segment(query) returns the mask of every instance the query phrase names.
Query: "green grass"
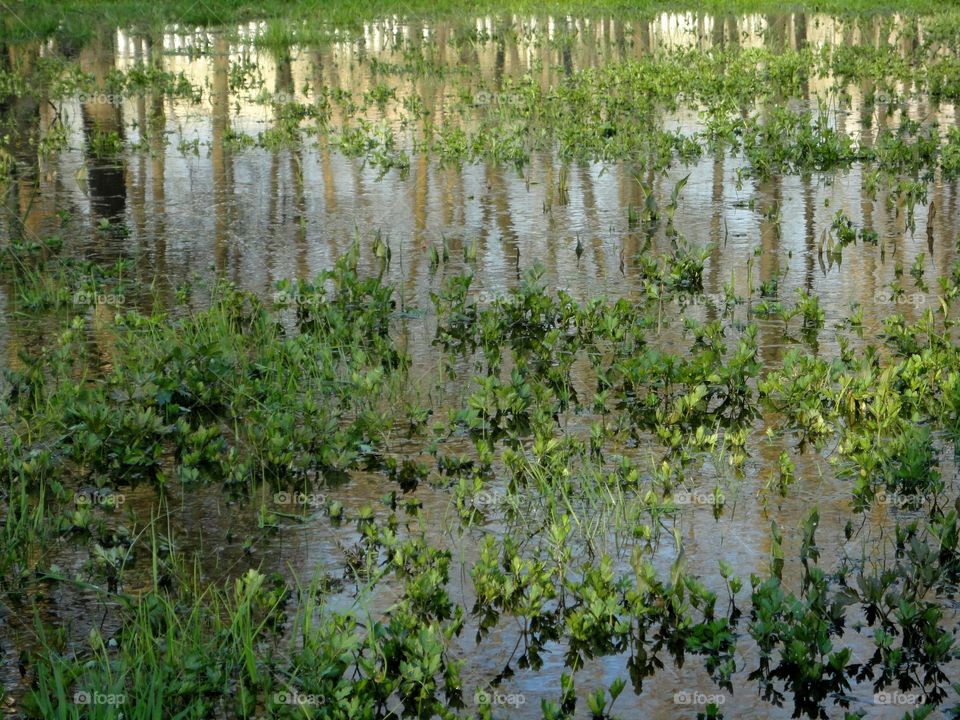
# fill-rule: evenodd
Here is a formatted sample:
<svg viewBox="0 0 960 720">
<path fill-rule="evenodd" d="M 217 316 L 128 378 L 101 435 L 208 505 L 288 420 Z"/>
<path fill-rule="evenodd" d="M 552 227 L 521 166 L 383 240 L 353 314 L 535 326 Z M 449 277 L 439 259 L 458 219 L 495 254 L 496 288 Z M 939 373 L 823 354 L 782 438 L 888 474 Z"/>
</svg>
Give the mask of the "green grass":
<svg viewBox="0 0 960 720">
<path fill-rule="evenodd" d="M 364 21 L 395 15 L 410 18 L 441 19 L 493 13 L 550 14 L 568 14 L 582 16 L 642 17 L 665 11 L 695 11 L 718 14 L 809 12 L 849 15 L 874 15 L 892 12 L 924 14 L 940 14 L 960 7 L 957 0 L 809 0 L 705 0 L 701 2 L 670 0 L 545 0 L 476 0 L 467 4 L 453 0 L 360 0 L 324 0 L 251 2 L 242 0 L 161 0 L 155 3 L 135 0 L 12 0 L 4 4 L 0 36 L 6 40 L 27 40 L 59 33 L 70 38 L 90 37 L 103 25 L 155 28 L 167 23 L 202 26 L 228 24 L 254 19 L 284 18 L 293 21 L 306 21 L 329 27 L 354 27 Z"/>
</svg>

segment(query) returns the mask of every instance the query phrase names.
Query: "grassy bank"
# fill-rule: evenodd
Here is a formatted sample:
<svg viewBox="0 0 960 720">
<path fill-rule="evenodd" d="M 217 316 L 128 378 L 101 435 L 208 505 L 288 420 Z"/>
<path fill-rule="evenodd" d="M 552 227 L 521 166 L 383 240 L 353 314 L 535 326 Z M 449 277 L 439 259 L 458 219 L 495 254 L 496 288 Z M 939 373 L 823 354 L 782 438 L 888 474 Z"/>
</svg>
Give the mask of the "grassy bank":
<svg viewBox="0 0 960 720">
<path fill-rule="evenodd" d="M 691 11 L 718 14 L 809 12 L 848 15 L 872 15 L 889 13 L 938 14 L 955 11 L 960 7 L 957 0 L 794 0 L 787 2 L 768 0 L 707 0 L 703 2 L 668 0 L 548 0 L 542 3 L 531 0 L 477 0 L 467 3 L 448 0 L 411 0 L 401 3 L 394 0 L 308 0 L 304 2 L 231 0 L 163 0 L 147 3 L 136 0 L 39 0 L 15 0 L 3 5 L 0 31 L 6 41 L 20 41 L 62 33 L 75 38 L 89 37 L 106 22 L 115 26 L 157 27 L 170 23 L 202 26 L 228 24 L 256 19 L 282 18 L 293 21 L 308 21 L 331 27 L 354 27 L 363 21 L 395 15 L 411 18 L 463 17 L 467 15 L 498 13 L 542 14 L 565 14 L 584 17 L 597 16 L 642 17 L 666 11 Z"/>
</svg>

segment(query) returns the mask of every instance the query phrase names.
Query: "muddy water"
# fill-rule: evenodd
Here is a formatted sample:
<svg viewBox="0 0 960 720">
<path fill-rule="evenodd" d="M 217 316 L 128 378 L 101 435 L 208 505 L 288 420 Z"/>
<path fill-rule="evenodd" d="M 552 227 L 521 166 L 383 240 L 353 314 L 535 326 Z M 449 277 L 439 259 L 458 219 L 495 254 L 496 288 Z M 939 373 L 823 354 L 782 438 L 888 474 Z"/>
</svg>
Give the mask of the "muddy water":
<svg viewBox="0 0 960 720">
<path fill-rule="evenodd" d="M 99 78 L 143 62 L 183 75 L 206 92 L 201 104 L 143 97 L 112 102 L 94 98 L 24 109 L 24 118 L 42 133 L 62 122 L 68 148 L 39 164 L 26 141 L 13 149 L 27 170 L 7 188 L 2 235 L 62 233 L 72 254 L 101 260 L 132 259 L 140 278 L 155 279 L 161 298 L 172 303 L 176 288 L 192 283 L 197 305 L 203 305 L 203 287 L 219 276 L 268 297 L 280 278 L 313 278 L 358 238 L 367 249 L 379 232 L 393 253 L 387 275 L 401 299 L 395 334 L 414 359 L 414 375 L 425 388 L 439 378 L 429 295 L 451 273 L 475 271 L 474 291 L 495 295 L 515 286 L 524 270 L 542 264 L 545 281 L 578 297 L 630 297 L 638 285 L 637 257 L 645 240 L 628 223 L 628 209 L 644 202 L 631 164 L 563 163 L 555 153 L 537 153 L 523 169 L 485 164 L 446 166 L 410 146 L 410 168 L 385 172 L 340 152 L 322 137 L 277 150 L 231 147 L 231 135 L 264 133 L 277 125 L 275 110 L 263 94 L 309 102 L 318 85 L 369 92 L 383 79 L 371 70 L 371 58 L 396 65 L 424 52 L 451 73 L 464 64 L 476 65 L 491 88 L 532 72 L 545 88 L 578 69 L 674 47 L 799 47 L 842 42 L 882 43 L 891 29 L 880 21 L 855 28 L 829 17 L 795 15 L 720 19 L 693 15 L 661 15 L 647 23 L 549 18 L 479 18 L 473 27 L 478 38 L 512 27 L 506 41 L 453 42 L 462 26 L 381 22 L 319 48 L 272 52 L 255 44 L 263 25 L 146 37 L 120 30 L 70 50 L 49 43 L 20 50 L 28 56 L 75 52 L 83 70 Z M 761 182 L 740 176 L 746 161 L 736 156 L 706 154 L 700 161 L 648 177 L 661 197 L 688 175 L 674 223 L 691 243 L 714 246 L 704 274 L 704 294 L 720 296 L 733 273 L 737 292 L 747 294 L 746 266 L 753 262 L 756 279 L 784 269 L 780 297 L 787 299 L 800 288 L 819 298 L 828 318 L 818 346 L 826 356 L 837 349 L 830 327 L 857 303 L 864 307 L 868 337 L 895 310 L 913 320 L 931 299 L 920 293 L 901 305 L 879 304 L 877 294 L 922 253 L 929 279 L 954 263 L 958 211 L 957 184 L 932 183 L 928 203 L 915 208 L 915 230 L 909 230 L 903 204 L 869 196 L 863 167 L 826 175 L 776 176 Z M 843 531 L 849 512 L 849 488 L 831 475 L 828 447 L 797 458 L 797 482 L 786 499 L 756 500 L 784 445 L 762 439 L 759 422 L 742 478 L 705 465 L 700 488 L 723 486 L 728 505 L 718 519 L 707 506 L 690 505 L 677 521 L 690 571 L 720 590 L 717 560 L 728 561 L 744 579 L 768 568 L 771 520 L 785 527 L 788 554 L 799 546 L 795 532 L 813 504 L 821 508 L 820 542 L 825 564 L 862 546 L 862 535 L 843 547 Z M 335 527 L 319 513 L 269 536 L 257 529 L 257 509 L 273 497 L 267 488 L 256 501 L 230 501 L 219 488 L 173 489 L 158 511 L 180 551 L 198 551 L 208 579 L 226 578 L 255 566 L 306 579 L 318 571 L 343 576 L 342 551 L 358 539 L 352 526 Z M 445 491 L 425 484 L 418 490 L 431 540 L 453 549 L 452 592 L 468 609 L 474 600 L 469 573 L 481 535 L 505 531 L 498 523 L 462 530 Z M 645 682 L 642 694 L 624 693 L 615 708 L 626 717 L 693 717 L 697 708 L 674 703 L 674 692 L 717 692 L 696 658 L 679 668 L 670 666 Z M 474 687 L 499 673 L 516 645 L 518 628 L 504 623 L 477 647 L 470 624 L 459 639 L 469 711 Z M 558 699 L 564 650 L 555 647 L 540 671 L 519 671 L 500 686 L 503 693 L 523 694 L 524 704 L 497 708 L 500 717 L 539 717 L 540 699 Z M 841 263 L 824 264 L 817 246 L 840 209 L 859 227 L 876 230 L 887 252 L 860 245 L 846 249 Z M 746 676 L 757 660 L 738 656 L 738 674 L 722 708 L 729 717 L 787 717 L 791 712 L 760 701 Z M 95 597 L 58 588 L 48 599 L 48 611 L 78 640 L 89 630 Z M 400 93 L 414 89 L 432 113 L 444 113 L 457 84 L 439 73 L 411 79 L 388 76 Z M 382 475 L 358 475 L 323 492 L 353 510 L 389 492 Z M 591 662 L 578 675 L 578 689 L 593 690 L 625 675 L 623 656 Z M 3 356 L 10 361 L 46 330 L 20 324 L 8 313 L 0 334 Z M 5 660 L 30 643 L 32 620 L 11 611 L 1 617 Z M 853 87 L 848 106 L 833 109 L 832 122 L 875 134 L 861 91 Z M 156 133 L 108 163 L 97 159 L 93 130 L 111 131 L 135 146 L 151 122 Z M 760 321 L 761 360 L 776 367 L 787 347 L 779 321 Z M 946 128 L 958 123 L 954 107 L 914 100 L 906 113 Z M 387 609 L 394 589 L 385 582 L 370 596 L 335 595 L 332 606 Z M 89 552 L 64 543 L 50 550 L 67 573 L 82 573 Z M 152 488 L 126 490 L 126 504 L 144 518 L 159 509 Z M 872 691 L 864 685 L 855 695 L 870 717 L 900 717 L 901 709 L 872 707 Z M 873 539 L 890 529 L 890 513 L 882 507 L 866 518 Z M 429 270 L 429 248 L 447 242 L 451 258 L 436 275 Z M 696 129 L 699 118 L 680 112 L 663 118 L 665 128 Z M 656 568 L 666 573 L 677 552 L 668 538 L 655 553 Z M 448 383 L 440 405 L 458 407 L 466 384 Z M 806 82 L 804 101 L 814 104 L 828 80 Z M 852 630 L 844 640 L 858 652 L 871 653 L 872 645 Z M 19 685 L 14 661 L 3 672 L 8 689 Z M 401 119 L 371 111 L 368 120 L 397 126 Z M 663 339 L 681 352 L 690 341 L 678 334 Z M 414 458 L 419 449 L 399 444 L 388 451 Z M 464 248 L 477 241 L 476 263 L 464 263 Z M 135 571 L 125 578 L 128 591 L 147 580 Z M 366 251 L 361 262 L 374 273 L 379 263 Z M 555 191 L 562 175 L 568 189 L 564 202 Z M 780 208 L 779 228 L 769 216 L 770 208 Z M 11 311 L 10 287 L 2 295 Z M 627 552 L 617 567 L 629 568 Z"/>
</svg>

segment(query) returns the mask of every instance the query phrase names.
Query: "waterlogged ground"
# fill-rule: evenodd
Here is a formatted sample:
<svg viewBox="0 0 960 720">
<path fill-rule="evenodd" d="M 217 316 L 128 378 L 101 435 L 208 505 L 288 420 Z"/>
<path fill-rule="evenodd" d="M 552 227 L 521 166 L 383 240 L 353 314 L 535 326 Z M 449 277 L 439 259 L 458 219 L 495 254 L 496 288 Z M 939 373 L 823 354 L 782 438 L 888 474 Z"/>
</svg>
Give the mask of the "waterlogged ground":
<svg viewBox="0 0 960 720">
<path fill-rule="evenodd" d="M 229 24 L 214 28 L 114 29 L 84 43 L 55 36 L 6 46 L 2 73 L 3 145 L 3 405 L 0 667 L 9 714 L 36 717 L 845 717 L 951 717 L 958 702 L 955 436 L 960 423 L 960 354 L 957 349 L 960 22 L 947 10 L 937 16 L 713 15 L 666 13 L 647 18 L 492 16 L 453 21 L 387 19 L 318 36 L 309 25 Z"/>
</svg>

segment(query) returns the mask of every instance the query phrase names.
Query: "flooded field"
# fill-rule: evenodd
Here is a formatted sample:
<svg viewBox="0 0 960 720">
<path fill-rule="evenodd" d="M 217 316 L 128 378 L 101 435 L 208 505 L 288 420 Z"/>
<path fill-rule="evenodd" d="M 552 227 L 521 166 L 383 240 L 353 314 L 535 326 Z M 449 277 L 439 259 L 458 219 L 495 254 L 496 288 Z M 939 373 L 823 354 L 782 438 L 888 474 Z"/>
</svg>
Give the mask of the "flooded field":
<svg viewBox="0 0 960 720">
<path fill-rule="evenodd" d="M 960 16 L 947 8 L 937 14 L 661 13 L 632 17 L 501 13 L 461 19 L 386 17 L 323 30 L 298 20 L 141 28 L 110 25 L 83 41 L 59 32 L 5 45 L 0 71 L 0 346 L 4 372 L 0 384 L 0 697 L 9 716 L 53 718 L 891 718 L 959 715 L 957 434 L 960 429 L 960 351 L 955 328 L 960 287 Z"/>
</svg>

